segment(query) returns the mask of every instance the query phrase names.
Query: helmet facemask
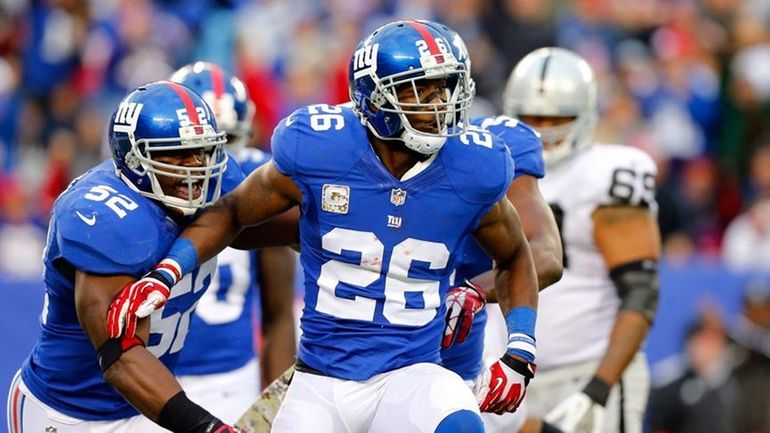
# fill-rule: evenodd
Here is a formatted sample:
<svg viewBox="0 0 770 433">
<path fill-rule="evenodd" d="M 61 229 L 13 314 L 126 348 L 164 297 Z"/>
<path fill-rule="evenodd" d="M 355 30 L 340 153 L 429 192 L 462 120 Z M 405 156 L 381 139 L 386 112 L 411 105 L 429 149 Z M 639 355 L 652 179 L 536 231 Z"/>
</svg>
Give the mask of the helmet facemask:
<svg viewBox="0 0 770 433">
<path fill-rule="evenodd" d="M 148 177 L 151 192 L 137 189 L 140 194 L 159 201 L 169 207 L 179 210 L 185 215 L 192 215 L 199 209 L 214 203 L 219 197 L 221 193 L 222 177 L 227 165 L 227 154 L 223 151 L 226 140 L 224 132 L 216 133 L 211 125 L 180 127 L 180 137 L 132 140 L 131 150 L 126 156 L 126 164 L 136 175 Z M 154 159 L 162 155 L 171 155 L 198 150 L 202 153 L 203 164 L 199 166 L 189 166 L 165 163 Z M 185 188 L 188 197 L 184 198 L 165 192 L 159 177 L 183 180 L 181 188 Z M 129 186 L 134 184 L 128 181 Z"/>
<path fill-rule="evenodd" d="M 536 129 L 543 143 L 543 155 L 544 161 L 548 166 L 552 166 L 564 160 L 572 154 L 578 149 L 585 147 L 590 144 L 597 121 L 598 117 L 596 113 L 584 112 L 567 122 L 553 126 L 538 126 Z M 517 113 L 517 117 L 526 119 L 527 115 Z"/>
<path fill-rule="evenodd" d="M 375 81 L 376 89 L 372 94 L 371 101 L 377 110 L 397 115 L 404 130 L 398 139 L 402 139 L 407 147 L 419 153 L 432 154 L 440 149 L 448 137 L 459 135 L 465 131 L 463 126 L 454 127 L 463 123 L 474 96 L 472 82 L 464 64 L 456 62 L 451 54 L 436 54 L 422 57 L 423 64 L 430 64 L 424 67 L 398 73 Z M 421 80 L 441 80 L 446 80 L 445 88 L 441 91 L 445 93 L 439 96 L 440 102 L 433 102 L 436 98 L 434 92 L 421 95 L 419 89 Z M 422 116 L 433 113 L 435 131 L 420 129 L 413 125 L 408 117 L 417 115 Z M 409 98 L 403 98 L 404 91 L 408 94 Z M 400 89 L 402 97 L 398 97 Z M 379 137 L 388 139 L 393 137 Z"/>
</svg>

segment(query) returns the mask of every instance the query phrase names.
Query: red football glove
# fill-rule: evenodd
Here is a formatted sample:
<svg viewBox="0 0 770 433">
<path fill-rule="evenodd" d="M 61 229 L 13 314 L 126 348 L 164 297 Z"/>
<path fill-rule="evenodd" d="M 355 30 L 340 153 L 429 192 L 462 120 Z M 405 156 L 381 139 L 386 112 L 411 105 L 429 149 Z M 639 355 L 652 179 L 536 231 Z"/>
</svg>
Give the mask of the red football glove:
<svg viewBox="0 0 770 433">
<path fill-rule="evenodd" d="M 147 316 L 164 305 L 170 296 L 171 288 L 181 277 L 179 270 L 165 261 L 157 265 L 154 269 L 139 280 L 124 286 L 112 302 L 109 308 L 107 320 L 108 335 L 112 338 L 119 338 L 123 333 L 129 338 L 135 336 L 138 319 Z"/>
<path fill-rule="evenodd" d="M 446 310 L 444 335 L 442 341 L 442 348 L 448 348 L 456 342 L 459 344 L 463 343 L 469 335 L 475 314 L 485 307 L 486 301 L 486 295 L 484 289 L 472 282 L 466 279 L 461 285 L 451 288 L 448 293 L 445 299 Z"/>
<path fill-rule="evenodd" d="M 506 354 L 486 371 L 477 385 L 475 391 L 477 401 L 482 412 L 493 412 L 497 414 L 508 412 L 515 412 L 525 396 L 527 386 L 535 371 L 535 365 L 515 358 L 508 354 Z"/>
</svg>

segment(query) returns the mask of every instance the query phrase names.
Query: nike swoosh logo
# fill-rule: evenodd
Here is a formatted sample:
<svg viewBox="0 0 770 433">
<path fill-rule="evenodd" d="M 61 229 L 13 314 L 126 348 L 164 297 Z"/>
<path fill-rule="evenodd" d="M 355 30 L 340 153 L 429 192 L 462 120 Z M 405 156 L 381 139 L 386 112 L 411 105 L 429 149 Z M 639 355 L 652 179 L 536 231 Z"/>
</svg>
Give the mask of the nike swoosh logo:
<svg viewBox="0 0 770 433">
<path fill-rule="evenodd" d="M 286 119 L 285 124 L 285 126 L 288 127 L 292 124 L 293 124 L 296 119 L 296 116 L 292 115 L 291 115 Z"/>
<path fill-rule="evenodd" d="M 96 215 L 94 214 L 90 216 L 92 217 L 87 217 L 82 214 L 78 211 L 76 211 L 76 215 L 85 223 L 90 226 L 94 226 L 96 222 Z"/>
<path fill-rule="evenodd" d="M 495 383 L 494 386 L 491 387 L 491 391 L 489 392 L 494 392 L 498 390 L 501 385 L 503 385 L 503 378 L 499 378 L 499 377 L 495 379 Z"/>
</svg>

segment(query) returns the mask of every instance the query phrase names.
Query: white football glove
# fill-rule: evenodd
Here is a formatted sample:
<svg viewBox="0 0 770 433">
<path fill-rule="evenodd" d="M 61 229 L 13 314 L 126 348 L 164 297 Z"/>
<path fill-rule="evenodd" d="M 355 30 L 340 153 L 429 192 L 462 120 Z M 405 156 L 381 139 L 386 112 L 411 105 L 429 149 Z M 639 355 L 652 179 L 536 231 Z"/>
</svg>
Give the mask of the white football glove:
<svg viewBox="0 0 770 433">
<path fill-rule="evenodd" d="M 563 401 L 545 415 L 544 420 L 566 432 L 575 433 L 601 433 L 603 426 L 605 408 L 593 400 L 583 392 L 579 392 L 572 395 Z"/>
</svg>

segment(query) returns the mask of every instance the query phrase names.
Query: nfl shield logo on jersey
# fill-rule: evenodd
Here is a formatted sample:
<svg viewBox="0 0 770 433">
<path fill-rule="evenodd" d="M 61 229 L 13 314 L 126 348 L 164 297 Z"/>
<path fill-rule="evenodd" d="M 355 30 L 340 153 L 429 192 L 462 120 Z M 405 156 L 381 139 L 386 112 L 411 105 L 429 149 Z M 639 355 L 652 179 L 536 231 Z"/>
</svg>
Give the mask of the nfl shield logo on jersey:
<svg viewBox="0 0 770 433">
<path fill-rule="evenodd" d="M 57 433 L 57 428 L 52 426 L 49 426 L 45 427 L 45 433 Z"/>
<path fill-rule="evenodd" d="M 390 198 L 391 203 L 397 206 L 403 205 L 405 202 L 407 192 L 406 191 L 399 188 L 392 189 L 392 190 Z"/>
<path fill-rule="evenodd" d="M 322 192 L 322 209 L 327 212 L 341 214 L 347 214 L 349 209 L 350 187 L 345 185 L 324 184 Z"/>
</svg>

